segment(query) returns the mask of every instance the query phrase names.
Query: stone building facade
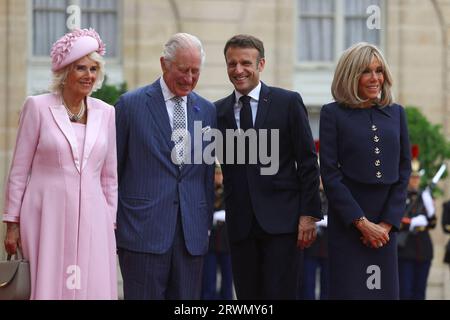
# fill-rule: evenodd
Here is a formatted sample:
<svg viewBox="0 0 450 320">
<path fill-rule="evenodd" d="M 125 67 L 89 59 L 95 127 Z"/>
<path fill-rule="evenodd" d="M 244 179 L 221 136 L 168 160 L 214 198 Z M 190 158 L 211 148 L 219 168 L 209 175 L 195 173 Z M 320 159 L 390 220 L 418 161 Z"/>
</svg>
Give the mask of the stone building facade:
<svg viewBox="0 0 450 320">
<path fill-rule="evenodd" d="M 198 92 L 213 101 L 230 93 L 232 88 L 227 78 L 223 55 L 223 47 L 226 40 L 236 33 L 252 34 L 263 39 L 266 49 L 266 66 L 261 79 L 269 84 L 296 90 L 301 93 L 310 112 L 311 124 L 316 138 L 318 130 L 318 115 L 322 104 L 329 102 L 331 98 L 329 90 L 335 59 L 328 64 L 306 64 L 299 62 L 297 49 L 306 44 L 300 37 L 300 0 L 115 0 L 117 32 L 117 54 L 106 63 L 111 70 L 110 78 L 112 82 L 126 81 L 129 90 L 152 82 L 160 75 L 159 57 L 165 40 L 175 32 L 188 32 L 196 35 L 203 41 L 206 53 L 206 61 L 197 88 Z M 395 97 L 400 104 L 418 106 L 433 123 L 441 124 L 446 135 L 450 136 L 450 0 L 378 0 L 377 4 L 381 9 L 380 45 L 393 71 Z M 3 207 L 4 185 L 13 150 L 20 109 L 26 96 L 44 90 L 49 78 L 50 61 L 49 57 L 34 57 L 33 44 L 35 37 L 34 9 L 47 1 L 25 0 L 0 0 L 0 82 L 0 206 Z M 441 260 L 445 237 L 439 229 L 433 232 L 436 250 L 435 265 Z M 333 3 L 335 10 L 345 10 L 346 0 L 324 0 Z M 66 1 L 67 4 L 86 4 L 95 5 L 95 0 Z M 337 25 L 336 44 L 346 29 Z M 343 46 L 336 45 L 334 55 L 338 56 Z M 449 182 L 443 182 L 443 188 L 448 190 Z M 439 287 L 441 277 L 438 273 L 436 282 Z M 0 234 L 2 240 L 4 230 Z M 0 252 L 4 252 L 1 244 Z"/>
</svg>

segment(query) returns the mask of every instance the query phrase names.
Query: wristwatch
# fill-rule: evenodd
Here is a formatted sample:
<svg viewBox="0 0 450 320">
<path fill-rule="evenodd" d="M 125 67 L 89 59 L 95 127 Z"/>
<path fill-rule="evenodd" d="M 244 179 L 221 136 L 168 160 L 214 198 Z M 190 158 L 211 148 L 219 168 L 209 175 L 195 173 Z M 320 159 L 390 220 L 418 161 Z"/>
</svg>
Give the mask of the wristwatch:
<svg viewBox="0 0 450 320">
<path fill-rule="evenodd" d="M 362 221 L 367 220 L 365 216 L 362 216 L 358 218 L 353 221 L 354 226 L 356 226 L 357 227 Z"/>
</svg>

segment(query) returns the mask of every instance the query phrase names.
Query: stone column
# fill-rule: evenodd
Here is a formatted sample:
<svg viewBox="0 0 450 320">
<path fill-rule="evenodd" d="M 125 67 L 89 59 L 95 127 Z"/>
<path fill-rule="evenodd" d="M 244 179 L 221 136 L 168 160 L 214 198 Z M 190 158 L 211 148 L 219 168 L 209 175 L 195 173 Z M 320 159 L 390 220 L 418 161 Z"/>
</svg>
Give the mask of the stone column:
<svg viewBox="0 0 450 320">
<path fill-rule="evenodd" d="M 27 55 L 28 49 L 27 38 L 28 25 L 27 14 L 28 6 L 31 2 L 24 0 L 4 0 L 0 2 L 0 37 L 5 40 L 3 45 L 0 49 L 0 160 L 0 184 L 1 188 L 0 205 L 0 216 L 2 215 L 4 206 L 4 188 L 6 176 L 9 169 L 12 153 L 14 146 L 20 110 L 24 101 L 26 93 Z M 3 240 L 4 236 L 4 227 L 2 222 L 0 228 L 0 258 L 4 252 Z"/>
</svg>

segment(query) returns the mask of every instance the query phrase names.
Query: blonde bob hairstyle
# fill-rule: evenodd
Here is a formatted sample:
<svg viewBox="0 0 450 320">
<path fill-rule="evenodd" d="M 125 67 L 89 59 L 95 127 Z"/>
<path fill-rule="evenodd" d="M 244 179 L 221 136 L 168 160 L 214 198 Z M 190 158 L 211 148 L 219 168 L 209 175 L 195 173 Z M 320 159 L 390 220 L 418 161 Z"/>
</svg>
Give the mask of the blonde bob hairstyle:
<svg viewBox="0 0 450 320">
<path fill-rule="evenodd" d="M 384 82 L 382 86 L 380 95 L 375 103 L 382 107 L 390 105 L 393 101 L 393 96 L 391 90 L 393 79 L 387 63 L 380 50 L 374 45 L 365 42 L 361 42 L 353 45 L 344 52 L 338 62 L 332 83 L 331 92 L 336 102 L 343 104 L 351 108 L 361 108 L 364 102 L 369 101 L 358 96 L 359 81 L 362 74 L 370 65 L 373 58 L 377 59 L 380 63 L 383 71 L 384 78 Z"/>
<path fill-rule="evenodd" d="M 50 92 L 61 94 L 65 84 L 66 79 L 68 74 L 73 68 L 75 64 L 78 60 L 60 70 L 53 72 L 51 84 L 49 88 Z M 105 60 L 101 55 L 96 52 L 92 52 L 86 56 L 98 64 L 97 76 L 92 90 L 89 95 L 101 88 L 104 80 L 105 74 Z"/>
</svg>

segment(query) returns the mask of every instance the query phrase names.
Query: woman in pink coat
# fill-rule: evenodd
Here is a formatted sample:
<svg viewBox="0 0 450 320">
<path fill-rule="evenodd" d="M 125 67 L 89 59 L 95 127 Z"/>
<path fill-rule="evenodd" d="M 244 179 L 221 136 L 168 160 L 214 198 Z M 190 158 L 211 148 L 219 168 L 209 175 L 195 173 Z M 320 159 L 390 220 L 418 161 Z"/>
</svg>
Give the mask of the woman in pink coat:
<svg viewBox="0 0 450 320">
<path fill-rule="evenodd" d="M 117 299 L 116 250 L 114 231 L 117 201 L 116 147 L 114 107 L 88 95 L 101 86 L 104 76 L 104 45 L 98 34 L 92 29 L 78 29 L 65 35 L 54 44 L 51 51 L 53 76 L 52 93 L 28 97 L 22 109 L 16 144 L 9 176 L 6 187 L 6 200 L 3 221 L 7 223 L 7 232 L 5 242 L 6 251 L 11 255 L 21 246 L 24 256 L 30 261 L 31 277 L 31 299 Z"/>
</svg>

